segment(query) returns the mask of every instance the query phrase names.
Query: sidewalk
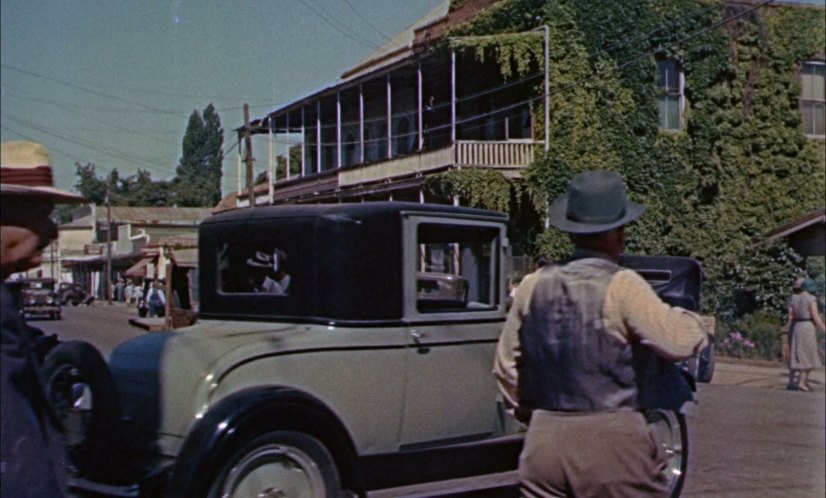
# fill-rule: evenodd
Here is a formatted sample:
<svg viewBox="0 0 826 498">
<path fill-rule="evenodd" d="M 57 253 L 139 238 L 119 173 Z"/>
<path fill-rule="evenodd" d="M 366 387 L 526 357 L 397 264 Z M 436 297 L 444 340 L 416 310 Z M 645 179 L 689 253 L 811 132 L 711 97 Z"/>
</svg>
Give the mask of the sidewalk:
<svg viewBox="0 0 826 498">
<path fill-rule="evenodd" d="M 772 389 L 785 390 L 788 382 L 788 370 L 783 364 L 774 362 L 755 360 L 746 360 L 722 357 L 717 357 L 714 376 L 711 385 L 732 385 Z M 826 369 L 822 368 L 810 372 L 810 383 L 815 391 L 823 392 L 826 388 Z"/>
</svg>

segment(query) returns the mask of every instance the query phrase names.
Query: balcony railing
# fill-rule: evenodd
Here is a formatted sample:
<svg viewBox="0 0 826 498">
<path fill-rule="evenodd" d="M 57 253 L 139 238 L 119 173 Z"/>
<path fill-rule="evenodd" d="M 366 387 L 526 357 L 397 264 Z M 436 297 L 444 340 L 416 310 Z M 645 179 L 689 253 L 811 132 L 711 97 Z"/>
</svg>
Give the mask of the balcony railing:
<svg viewBox="0 0 826 498">
<path fill-rule="evenodd" d="M 474 166 L 501 169 L 523 168 L 533 161 L 538 143 L 533 141 L 504 141 L 500 142 L 482 141 L 459 141 L 454 144 L 455 166 Z"/>
<path fill-rule="evenodd" d="M 532 162 L 540 142 L 528 141 L 459 141 L 447 147 L 436 150 L 428 150 L 370 164 L 340 170 L 338 177 L 340 187 L 373 182 L 454 167 L 478 167 L 502 170 L 517 170 L 525 167 Z"/>
</svg>

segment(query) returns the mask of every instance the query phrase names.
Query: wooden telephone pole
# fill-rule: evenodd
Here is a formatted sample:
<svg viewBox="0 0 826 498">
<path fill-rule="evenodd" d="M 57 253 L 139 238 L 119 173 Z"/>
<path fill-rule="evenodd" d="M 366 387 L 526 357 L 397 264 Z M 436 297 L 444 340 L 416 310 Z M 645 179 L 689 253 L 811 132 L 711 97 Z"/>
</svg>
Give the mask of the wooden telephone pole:
<svg viewBox="0 0 826 498">
<path fill-rule="evenodd" d="M 243 107 L 244 111 L 245 146 L 246 148 L 245 154 L 246 172 L 246 177 L 249 202 L 250 207 L 255 207 L 254 182 L 254 176 L 253 161 L 251 145 L 251 132 L 249 118 L 249 109 L 248 104 L 245 103 Z"/>
<path fill-rule="evenodd" d="M 106 203 L 107 223 L 107 235 L 106 258 L 106 291 L 105 289 L 107 304 L 112 305 L 112 252 L 111 254 L 112 232 L 111 205 L 110 192 L 110 184 L 108 180 L 107 181 L 105 203 Z"/>
</svg>

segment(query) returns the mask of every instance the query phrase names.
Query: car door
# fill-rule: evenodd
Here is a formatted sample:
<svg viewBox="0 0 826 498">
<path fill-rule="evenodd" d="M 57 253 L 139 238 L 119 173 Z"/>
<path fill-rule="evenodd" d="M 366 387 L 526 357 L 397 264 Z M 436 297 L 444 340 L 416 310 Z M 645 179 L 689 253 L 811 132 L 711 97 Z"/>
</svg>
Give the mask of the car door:
<svg viewBox="0 0 826 498">
<path fill-rule="evenodd" d="M 406 219 L 404 257 L 406 282 L 405 287 L 405 315 L 408 322 L 409 345 L 405 397 L 400 441 L 402 448 L 421 448 L 488 437 L 495 432 L 497 417 L 497 389 L 491 372 L 496 344 L 504 318 L 502 255 L 505 241 L 503 224 L 481 220 L 462 220 L 419 216 Z"/>
</svg>

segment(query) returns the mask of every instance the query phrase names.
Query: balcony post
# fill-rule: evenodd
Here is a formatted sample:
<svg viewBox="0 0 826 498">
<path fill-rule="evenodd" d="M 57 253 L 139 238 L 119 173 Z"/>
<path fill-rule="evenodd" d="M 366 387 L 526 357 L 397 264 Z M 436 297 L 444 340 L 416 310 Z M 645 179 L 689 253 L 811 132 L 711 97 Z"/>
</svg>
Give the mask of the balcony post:
<svg viewBox="0 0 826 498">
<path fill-rule="evenodd" d="M 421 63 L 419 60 L 417 68 L 417 96 L 418 128 L 418 149 L 422 150 L 424 145 L 423 140 L 423 106 L 422 83 L 423 79 L 422 74 Z"/>
<path fill-rule="evenodd" d="M 274 145 L 273 126 L 273 119 L 269 117 L 267 118 L 268 134 L 268 191 L 270 202 L 270 204 L 273 204 L 274 198 L 274 185 L 276 178 L 277 161 L 274 161 L 273 152 Z"/>
<path fill-rule="evenodd" d="M 451 91 L 451 143 L 455 144 L 456 140 L 456 67 L 456 54 L 455 49 L 451 49 L 450 85 Z"/>
<path fill-rule="evenodd" d="M 546 153 L 549 149 L 550 123 L 550 100 L 549 77 L 549 28 L 547 24 L 543 26 L 544 30 L 544 111 L 545 130 L 544 143 L 544 150 Z"/>
<path fill-rule="evenodd" d="M 285 177 L 288 181 L 291 177 L 291 162 L 290 158 L 291 154 L 290 139 L 291 132 L 290 121 L 290 115 L 289 111 L 286 115 L 286 146 L 287 150 L 286 157 L 286 168 Z"/>
<path fill-rule="evenodd" d="M 360 162 L 362 165 L 365 161 L 365 154 L 364 131 L 364 103 L 363 88 L 362 84 L 359 84 L 359 141 L 360 143 L 359 148 Z"/>
<path fill-rule="evenodd" d="M 302 137 L 301 146 L 301 168 L 302 176 L 307 176 L 306 153 L 306 138 L 305 115 L 305 107 L 303 104 L 301 107 L 301 133 Z"/>
<path fill-rule="evenodd" d="M 390 74 L 389 72 L 387 75 L 386 91 L 387 105 L 387 152 L 386 156 L 388 159 L 392 158 L 392 94 Z"/>
<path fill-rule="evenodd" d="M 321 120 L 321 99 L 319 98 L 316 103 L 316 135 L 317 133 L 316 142 L 316 168 L 315 173 L 321 172 L 322 151 L 321 147 L 322 147 L 321 135 L 322 131 Z"/>
<path fill-rule="evenodd" d="M 341 150 L 342 152 L 341 141 L 341 95 L 340 91 L 337 91 L 336 94 L 337 99 L 336 104 L 336 148 L 336 166 L 338 170 L 342 167 L 342 163 Z"/>
</svg>

